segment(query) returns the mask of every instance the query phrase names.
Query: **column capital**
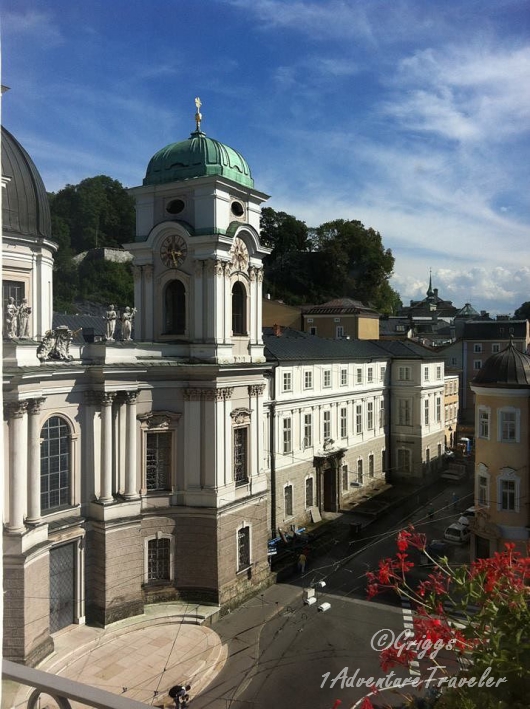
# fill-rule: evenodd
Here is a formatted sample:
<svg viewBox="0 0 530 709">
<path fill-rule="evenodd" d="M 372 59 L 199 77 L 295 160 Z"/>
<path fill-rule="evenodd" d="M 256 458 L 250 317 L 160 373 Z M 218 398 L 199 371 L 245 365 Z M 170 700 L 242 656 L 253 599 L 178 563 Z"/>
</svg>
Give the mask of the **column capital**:
<svg viewBox="0 0 530 709">
<path fill-rule="evenodd" d="M 94 392 L 96 404 L 97 404 L 103 407 L 108 407 L 112 406 L 112 404 L 116 397 L 116 392 Z"/>
<path fill-rule="evenodd" d="M 263 393 L 265 389 L 265 384 L 256 384 L 254 385 L 250 385 L 248 386 L 248 390 L 249 396 L 261 396 Z"/>
<path fill-rule="evenodd" d="M 46 400 L 46 397 L 42 397 L 38 398 L 32 399 L 28 401 L 28 415 L 36 415 L 41 414 L 42 406 Z"/>
<path fill-rule="evenodd" d="M 139 393 L 138 391 L 125 391 L 127 392 L 122 392 L 122 395 L 124 400 L 127 405 L 133 405 L 137 403 L 137 400 Z"/>
<path fill-rule="evenodd" d="M 18 418 L 22 418 L 26 414 L 28 406 L 28 400 L 21 401 L 7 402 L 4 405 L 4 414 L 7 419 Z"/>
</svg>

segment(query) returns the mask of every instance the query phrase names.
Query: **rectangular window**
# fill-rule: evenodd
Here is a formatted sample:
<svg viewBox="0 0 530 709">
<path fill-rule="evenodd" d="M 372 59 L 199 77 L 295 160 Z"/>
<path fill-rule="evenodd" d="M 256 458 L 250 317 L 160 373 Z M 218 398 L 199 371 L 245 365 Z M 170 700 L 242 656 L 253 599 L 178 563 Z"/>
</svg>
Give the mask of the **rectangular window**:
<svg viewBox="0 0 530 709">
<path fill-rule="evenodd" d="M 479 409 L 479 438 L 489 439 L 490 435 L 490 412 L 486 410 Z"/>
<path fill-rule="evenodd" d="M 380 399 L 379 420 L 379 426 L 380 428 L 384 428 L 386 424 L 385 417 L 385 403 L 384 398 Z"/>
<path fill-rule="evenodd" d="M 313 483 L 313 477 L 308 477 L 305 482 L 305 504 L 306 508 L 312 507 L 314 503 L 314 496 L 313 492 L 314 488 Z"/>
<path fill-rule="evenodd" d="M 500 493 L 501 510 L 506 511 L 515 511 L 516 497 L 516 485 L 515 481 L 511 480 L 500 480 Z"/>
<path fill-rule="evenodd" d="M 404 426 L 411 426 L 411 401 L 407 399 L 398 399 L 398 424 Z"/>
<path fill-rule="evenodd" d="M 397 467 L 399 473 L 411 473 L 411 450 L 402 448 L 397 450 Z"/>
<path fill-rule="evenodd" d="M 356 380 L 358 384 L 362 384 L 362 369 L 358 368 L 356 371 Z"/>
<path fill-rule="evenodd" d="M 292 373 L 290 372 L 284 372 L 283 375 L 283 392 L 288 392 L 292 391 Z"/>
<path fill-rule="evenodd" d="M 381 469 L 382 473 L 384 473 L 386 468 L 386 450 L 382 450 L 381 453 Z"/>
<path fill-rule="evenodd" d="M 242 485 L 248 483 L 248 428 L 246 427 L 234 428 L 234 477 L 236 485 Z"/>
<path fill-rule="evenodd" d="M 357 462 L 357 481 L 361 486 L 363 483 L 363 461 L 364 460 L 360 459 Z"/>
<path fill-rule="evenodd" d="M 343 492 L 347 492 L 349 488 L 349 481 L 348 466 L 343 464 L 342 469 L 342 488 Z"/>
<path fill-rule="evenodd" d="M 425 425 L 429 425 L 429 401 L 427 398 L 424 402 L 424 423 Z"/>
<path fill-rule="evenodd" d="M 317 333 L 317 327 L 313 326 L 312 325 L 309 329 L 309 333 L 312 335 L 316 335 Z"/>
<path fill-rule="evenodd" d="M 291 418 L 283 418 L 283 453 L 288 454 L 292 452 L 292 425 Z"/>
<path fill-rule="evenodd" d="M 342 326 L 336 326 L 336 339 L 340 339 L 340 338 L 344 337 L 344 327 Z"/>
<path fill-rule="evenodd" d="M 500 351 L 500 343 L 494 343 L 491 345 L 491 349 L 492 353 L 499 353 Z"/>
<path fill-rule="evenodd" d="M 476 371 L 480 370 L 482 367 L 482 360 L 474 360 L 473 363 L 473 369 Z"/>
<path fill-rule="evenodd" d="M 362 433 L 362 405 L 358 404 L 357 406 L 356 404 L 356 433 L 358 434 Z"/>
<path fill-rule="evenodd" d="M 429 369 L 428 367 L 424 367 L 424 377 L 425 381 L 429 381 Z"/>
<path fill-rule="evenodd" d="M 382 366 L 380 372 L 380 381 L 382 381 L 382 383 L 385 379 L 386 371 L 386 367 Z"/>
<path fill-rule="evenodd" d="M 501 411 L 501 422 L 500 420 L 501 428 L 501 442 L 516 442 L 516 416 L 515 412 L 505 411 Z"/>
<path fill-rule="evenodd" d="M 146 440 L 146 487 L 148 491 L 167 490 L 170 486 L 171 460 L 171 438 L 172 434 L 168 432 L 160 433 L 147 433 Z"/>
<path fill-rule="evenodd" d="M 312 371 L 308 370 L 307 369 L 304 373 L 304 389 L 311 389 L 313 386 L 313 375 Z"/>
<path fill-rule="evenodd" d="M 430 463 L 430 450 L 428 447 L 425 452 L 425 458 L 426 466 L 429 467 Z"/>
<path fill-rule="evenodd" d="M 246 526 L 239 529 L 237 534 L 238 556 L 238 571 L 244 570 L 250 566 L 250 527 Z"/>
<path fill-rule="evenodd" d="M 367 379 L 368 383 L 372 383 L 373 381 L 373 367 L 368 367 L 367 372 Z"/>
<path fill-rule="evenodd" d="M 325 441 L 331 437 L 331 413 L 329 410 L 323 412 L 323 437 Z"/>
<path fill-rule="evenodd" d="M 286 485 L 284 489 L 284 509 L 286 518 L 293 516 L 293 485 Z"/>
<path fill-rule="evenodd" d="M 303 447 L 304 449 L 312 446 L 312 414 L 304 414 L 304 443 Z"/>
<path fill-rule="evenodd" d="M 323 386 L 326 387 L 330 387 L 331 385 L 331 370 L 327 369 L 325 369 L 323 375 Z"/>
<path fill-rule="evenodd" d="M 480 343 L 475 343 L 473 348 L 473 352 L 476 353 L 482 353 L 482 344 Z"/>
<path fill-rule="evenodd" d="M 374 455 L 370 453 L 368 460 L 368 473 L 370 478 L 373 478 L 375 474 L 374 463 Z"/>
<path fill-rule="evenodd" d="M 451 357 L 451 364 L 452 366 L 456 366 L 457 364 L 457 358 L 455 357 Z"/>
<path fill-rule="evenodd" d="M 374 406 L 373 402 L 368 402 L 367 405 L 367 430 L 372 430 L 374 427 Z"/>
<path fill-rule="evenodd" d="M 410 381 L 411 376 L 411 372 L 410 367 L 408 367 L 400 366 L 398 372 L 398 379 L 401 381 Z"/>
<path fill-rule="evenodd" d="M 170 580 L 170 544 L 171 540 L 168 538 L 154 539 L 148 541 L 147 579 L 148 582 L 163 580 Z"/>
<path fill-rule="evenodd" d="M 440 459 L 442 455 L 442 444 L 439 443 L 437 447 L 437 457 Z"/>
<path fill-rule="evenodd" d="M 346 438 L 347 436 L 347 408 L 343 406 L 340 410 L 340 432 L 341 438 Z"/>
<path fill-rule="evenodd" d="M 439 424 L 441 421 L 441 398 L 437 396 L 436 403 L 436 420 Z"/>
<path fill-rule="evenodd" d="M 488 477 L 481 475 L 479 475 L 478 480 L 478 501 L 480 505 L 485 507 L 489 506 L 488 481 Z"/>
<path fill-rule="evenodd" d="M 437 380 L 440 380 L 441 378 L 441 374 L 442 370 L 441 366 L 437 366 L 436 371 L 436 376 Z"/>
<path fill-rule="evenodd" d="M 348 382 L 348 372 L 347 368 L 342 368 L 341 371 L 340 376 L 341 386 L 346 386 Z"/>
</svg>

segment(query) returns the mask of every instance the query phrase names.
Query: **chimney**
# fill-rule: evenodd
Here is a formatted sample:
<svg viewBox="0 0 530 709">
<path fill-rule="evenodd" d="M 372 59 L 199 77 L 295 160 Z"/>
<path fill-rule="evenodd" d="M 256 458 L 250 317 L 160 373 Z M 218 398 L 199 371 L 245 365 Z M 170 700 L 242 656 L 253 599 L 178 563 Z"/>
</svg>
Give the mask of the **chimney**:
<svg viewBox="0 0 530 709">
<path fill-rule="evenodd" d="M 273 333 L 276 337 L 280 337 L 281 335 L 281 326 L 277 324 L 274 324 L 273 327 Z"/>
</svg>

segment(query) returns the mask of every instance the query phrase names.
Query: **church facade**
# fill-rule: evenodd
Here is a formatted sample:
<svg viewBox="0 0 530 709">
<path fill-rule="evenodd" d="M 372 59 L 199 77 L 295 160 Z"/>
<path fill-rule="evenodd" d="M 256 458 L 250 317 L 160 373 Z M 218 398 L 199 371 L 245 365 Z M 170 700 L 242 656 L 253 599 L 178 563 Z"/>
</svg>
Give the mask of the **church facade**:
<svg viewBox="0 0 530 709">
<path fill-rule="evenodd" d="M 121 315 L 125 329 L 133 322 L 132 338 L 116 339 L 110 324 L 107 341 L 75 343 L 69 326 L 52 328 L 52 270 L 55 251 L 44 185 L 30 157 L 10 133 L 2 131 L 4 351 L 4 657 L 34 665 L 53 650 L 53 634 L 71 623 L 108 624 L 143 611 L 145 604 L 182 599 L 230 608 L 271 580 L 266 543 L 279 527 L 308 521 L 308 509 L 339 511 L 358 487 L 390 475 L 421 481 L 442 460 L 444 363 L 414 344 L 342 341 L 330 342 L 308 335 L 297 343 L 288 333 L 262 332 L 263 247 L 259 237 L 260 206 L 268 197 L 255 189 L 249 166 L 239 153 L 202 133 L 198 112 L 196 129 L 188 139 L 165 147 L 150 160 L 143 184 L 133 189 L 138 212 L 135 240 L 124 247 L 133 254 L 136 302 Z"/>
</svg>

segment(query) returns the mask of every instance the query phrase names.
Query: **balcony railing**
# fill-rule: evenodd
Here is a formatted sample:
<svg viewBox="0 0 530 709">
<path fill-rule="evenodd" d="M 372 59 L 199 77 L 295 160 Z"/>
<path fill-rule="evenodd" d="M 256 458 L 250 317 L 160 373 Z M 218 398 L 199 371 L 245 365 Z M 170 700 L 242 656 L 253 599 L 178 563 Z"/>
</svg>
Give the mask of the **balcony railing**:
<svg viewBox="0 0 530 709">
<path fill-rule="evenodd" d="M 37 709 L 40 695 L 48 695 L 55 700 L 60 709 L 71 709 L 70 700 L 99 709 L 146 709 L 146 704 L 96 688 L 59 676 L 24 666 L 7 660 L 2 660 L 2 678 L 34 688 L 27 702 L 27 709 Z"/>
</svg>

